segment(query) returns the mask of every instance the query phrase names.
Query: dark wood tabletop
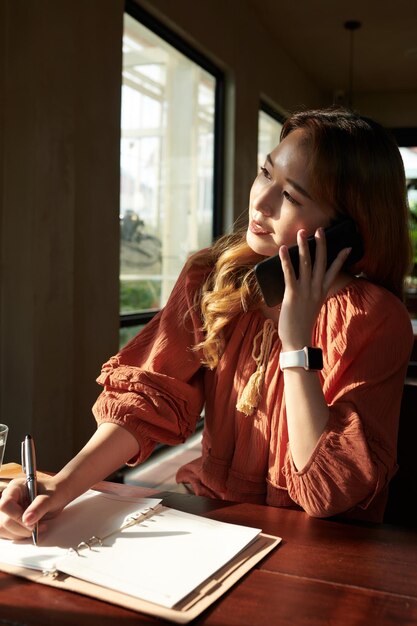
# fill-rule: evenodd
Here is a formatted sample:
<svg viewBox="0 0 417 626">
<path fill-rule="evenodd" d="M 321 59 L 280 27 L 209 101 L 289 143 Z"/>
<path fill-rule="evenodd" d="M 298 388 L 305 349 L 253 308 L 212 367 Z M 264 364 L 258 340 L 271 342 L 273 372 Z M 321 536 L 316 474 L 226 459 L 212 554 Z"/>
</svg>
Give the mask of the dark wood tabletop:
<svg viewBox="0 0 417 626">
<path fill-rule="evenodd" d="M 417 530 L 392 526 L 309 518 L 304 512 L 250 504 L 237 504 L 189 495 L 163 493 L 163 502 L 168 506 L 222 521 L 259 527 L 266 533 L 282 537 L 282 543 L 221 598 L 192 623 L 210 626 L 253 626 L 278 625 L 305 626 L 396 626 L 417 625 Z M 19 626 L 114 626 L 152 624 L 157 625 L 163 621 L 84 596 L 37 584 L 0 572 L 0 625 Z M 106 491 L 141 496 L 150 494 L 137 487 L 101 482 L 98 487 Z"/>
</svg>

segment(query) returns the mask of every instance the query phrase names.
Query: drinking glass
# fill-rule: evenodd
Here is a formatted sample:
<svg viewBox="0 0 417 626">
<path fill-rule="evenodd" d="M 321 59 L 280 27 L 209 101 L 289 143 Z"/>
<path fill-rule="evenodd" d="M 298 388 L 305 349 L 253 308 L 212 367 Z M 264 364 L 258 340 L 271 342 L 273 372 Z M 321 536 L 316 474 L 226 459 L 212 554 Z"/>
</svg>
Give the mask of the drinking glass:
<svg viewBox="0 0 417 626">
<path fill-rule="evenodd" d="M 0 424 L 0 471 L 2 465 L 4 453 L 6 445 L 7 436 L 8 432 L 8 426 L 4 424 Z"/>
</svg>

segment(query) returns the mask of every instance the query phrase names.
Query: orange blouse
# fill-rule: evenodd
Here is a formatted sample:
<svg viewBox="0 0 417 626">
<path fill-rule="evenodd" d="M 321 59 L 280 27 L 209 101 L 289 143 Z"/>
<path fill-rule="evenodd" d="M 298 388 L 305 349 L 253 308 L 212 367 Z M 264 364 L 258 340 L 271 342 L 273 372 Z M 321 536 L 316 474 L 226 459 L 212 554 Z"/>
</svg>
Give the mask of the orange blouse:
<svg viewBox="0 0 417 626">
<path fill-rule="evenodd" d="M 288 443 L 283 375 L 279 367 L 280 340 L 275 332 L 266 372 L 261 397 L 255 414 L 248 416 L 236 409 L 236 403 L 256 365 L 252 355 L 254 337 L 262 330 L 266 319 L 260 311 L 241 313 L 227 328 L 226 349 L 216 369 L 212 371 L 201 365 L 199 353 L 191 349 L 202 337 L 200 313 L 194 306 L 194 295 L 209 269 L 192 266 L 183 270 L 164 309 L 125 347 L 104 365 L 98 381 L 104 388 L 93 408 L 97 423 L 112 422 L 127 428 L 137 439 L 140 453 L 129 463 L 134 464 L 144 461 L 158 442 L 173 445 L 184 441 L 193 431 L 201 413 L 205 409 L 202 457 L 178 469 L 177 481 L 191 484 L 196 494 L 243 502 L 266 503 L 273 506 L 299 506 L 311 515 L 322 517 L 343 513 L 370 521 L 381 521 L 386 501 L 388 483 L 396 470 L 396 445 L 401 395 L 413 338 L 409 315 L 401 302 L 389 292 L 363 279 L 353 279 L 350 284 L 325 301 L 316 324 L 314 334 L 315 345 L 322 347 L 324 367 L 319 374 L 330 413 L 328 423 L 306 467 L 298 471 L 293 463 Z"/>
</svg>

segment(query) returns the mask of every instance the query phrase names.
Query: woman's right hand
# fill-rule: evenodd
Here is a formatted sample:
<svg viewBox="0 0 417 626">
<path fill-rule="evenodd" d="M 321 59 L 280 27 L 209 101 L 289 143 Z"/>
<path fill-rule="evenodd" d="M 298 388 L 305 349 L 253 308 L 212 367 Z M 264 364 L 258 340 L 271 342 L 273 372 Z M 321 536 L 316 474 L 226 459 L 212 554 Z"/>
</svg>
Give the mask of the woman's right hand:
<svg viewBox="0 0 417 626">
<path fill-rule="evenodd" d="M 35 525 L 41 521 L 55 516 L 63 509 L 67 502 L 63 493 L 57 486 L 55 479 L 51 477 L 38 479 L 38 495 L 28 507 L 26 482 L 24 478 L 12 480 L 0 496 L 0 537 L 8 539 L 17 540 L 30 537 Z"/>
<path fill-rule="evenodd" d="M 60 513 L 65 506 L 99 481 L 103 480 L 114 471 L 138 453 L 138 443 L 134 435 L 121 426 L 111 423 L 102 423 L 81 451 L 55 476 L 38 478 L 38 495 L 28 507 L 27 496 L 27 491 L 25 479 L 14 479 L 3 492 L 0 499 L 0 537 L 16 540 L 30 537 L 35 524 L 42 520 L 46 520 Z"/>
</svg>

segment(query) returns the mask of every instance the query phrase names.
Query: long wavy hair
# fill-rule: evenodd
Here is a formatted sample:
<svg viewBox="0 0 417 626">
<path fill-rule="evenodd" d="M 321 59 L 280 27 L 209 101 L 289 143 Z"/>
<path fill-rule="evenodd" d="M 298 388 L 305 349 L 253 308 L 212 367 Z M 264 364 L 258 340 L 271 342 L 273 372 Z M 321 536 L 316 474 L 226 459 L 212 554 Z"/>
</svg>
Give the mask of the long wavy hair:
<svg viewBox="0 0 417 626">
<path fill-rule="evenodd" d="M 402 299 L 404 278 L 410 268 L 411 248 L 408 227 L 409 218 L 404 167 L 400 153 L 393 137 L 378 123 L 348 110 L 332 108 L 297 112 L 287 119 L 282 129 L 281 141 L 295 129 L 305 129 L 311 146 L 311 157 L 309 162 L 310 178 L 313 194 L 333 207 L 335 215 L 348 215 L 353 218 L 362 237 L 364 246 L 364 256 L 350 271 L 386 288 Z M 212 368 L 216 366 L 225 346 L 225 329 L 237 314 L 258 308 L 263 301 L 253 271 L 254 266 L 262 257 L 253 252 L 246 242 L 246 226 L 241 226 L 232 234 L 223 236 L 208 249 L 197 255 L 197 262 L 210 265 L 212 269 L 198 295 L 206 338 L 195 348 L 202 349 L 205 364 Z"/>
</svg>

